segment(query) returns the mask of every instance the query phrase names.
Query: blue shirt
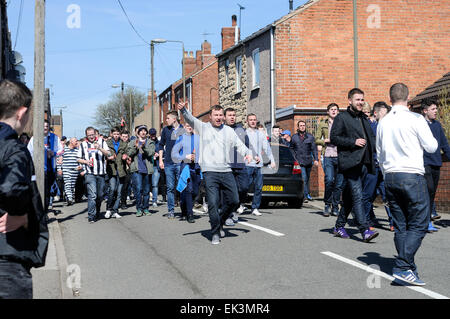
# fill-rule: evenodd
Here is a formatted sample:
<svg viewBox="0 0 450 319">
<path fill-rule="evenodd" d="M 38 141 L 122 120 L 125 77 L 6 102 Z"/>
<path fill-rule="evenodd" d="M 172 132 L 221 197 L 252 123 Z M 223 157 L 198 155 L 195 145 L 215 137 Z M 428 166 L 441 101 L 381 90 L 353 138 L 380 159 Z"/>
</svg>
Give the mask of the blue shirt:
<svg viewBox="0 0 450 319">
<path fill-rule="evenodd" d="M 163 159 L 164 165 L 169 165 L 174 164 L 174 163 L 171 157 L 172 149 L 179 136 L 181 136 L 184 132 L 183 126 L 181 124 L 175 131 L 173 127 L 174 126 L 168 126 L 164 127 L 161 133 L 161 139 L 159 144 L 158 151 L 163 150 L 165 154 L 164 161 Z"/>
<path fill-rule="evenodd" d="M 138 172 L 141 173 L 148 174 L 148 172 L 146 164 L 146 160 L 142 158 L 142 153 L 139 152 L 138 157 Z M 139 146 L 145 144 L 146 140 L 144 142 L 140 142 L 139 140 Z"/>
</svg>

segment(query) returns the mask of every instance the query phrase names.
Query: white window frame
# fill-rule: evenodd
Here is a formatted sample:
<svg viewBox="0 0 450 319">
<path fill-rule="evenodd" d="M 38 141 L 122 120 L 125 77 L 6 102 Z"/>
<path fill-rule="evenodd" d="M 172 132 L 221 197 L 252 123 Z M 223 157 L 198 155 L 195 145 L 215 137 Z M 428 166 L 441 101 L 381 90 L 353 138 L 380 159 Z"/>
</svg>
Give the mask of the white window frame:
<svg viewBox="0 0 450 319">
<path fill-rule="evenodd" d="M 257 49 L 253 50 L 252 53 L 252 88 L 255 89 L 260 87 L 260 52 L 258 47 Z M 255 58 L 257 55 L 257 63 L 255 63 Z M 256 76 L 257 74 L 257 78 L 256 80 Z"/>
<path fill-rule="evenodd" d="M 236 94 L 242 92 L 241 79 L 242 81 L 242 56 L 237 56 L 235 60 L 235 64 L 236 80 L 235 79 Z"/>
</svg>

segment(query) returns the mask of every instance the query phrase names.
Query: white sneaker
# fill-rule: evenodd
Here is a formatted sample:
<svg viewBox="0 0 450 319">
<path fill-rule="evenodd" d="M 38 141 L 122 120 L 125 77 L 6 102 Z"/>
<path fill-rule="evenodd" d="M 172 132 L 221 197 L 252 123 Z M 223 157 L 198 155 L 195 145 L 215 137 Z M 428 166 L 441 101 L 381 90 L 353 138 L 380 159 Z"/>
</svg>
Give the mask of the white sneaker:
<svg viewBox="0 0 450 319">
<path fill-rule="evenodd" d="M 242 205 L 241 204 L 239 208 L 238 208 L 236 212 L 239 214 L 242 214 L 244 212 L 245 208 L 246 207 Z"/>
<path fill-rule="evenodd" d="M 123 216 L 120 216 L 118 213 L 115 213 L 111 216 L 114 218 L 119 219 Z"/>
<path fill-rule="evenodd" d="M 56 202 L 59 202 L 60 200 L 60 198 L 57 194 L 54 198 L 55 203 Z"/>
<path fill-rule="evenodd" d="M 262 214 L 257 210 L 259 209 L 254 209 L 252 212 L 253 215 L 257 216 L 261 216 Z"/>
<path fill-rule="evenodd" d="M 105 214 L 105 218 L 108 219 L 111 217 L 111 211 L 107 210 Z"/>
<path fill-rule="evenodd" d="M 153 207 L 157 208 L 158 206 L 156 202 L 152 204 L 152 208 Z"/>
<path fill-rule="evenodd" d="M 205 213 L 208 213 L 208 206 L 205 202 L 205 204 L 203 204 L 203 209 Z"/>
</svg>

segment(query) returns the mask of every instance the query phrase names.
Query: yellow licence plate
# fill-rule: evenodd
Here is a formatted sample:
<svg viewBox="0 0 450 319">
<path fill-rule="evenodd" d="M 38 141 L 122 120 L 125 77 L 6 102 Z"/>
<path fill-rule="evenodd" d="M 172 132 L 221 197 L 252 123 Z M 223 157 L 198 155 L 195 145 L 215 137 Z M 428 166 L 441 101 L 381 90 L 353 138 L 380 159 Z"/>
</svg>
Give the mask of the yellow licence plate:
<svg viewBox="0 0 450 319">
<path fill-rule="evenodd" d="M 262 191 L 283 191 L 284 189 L 285 188 L 281 185 L 264 185 L 262 189 Z"/>
</svg>

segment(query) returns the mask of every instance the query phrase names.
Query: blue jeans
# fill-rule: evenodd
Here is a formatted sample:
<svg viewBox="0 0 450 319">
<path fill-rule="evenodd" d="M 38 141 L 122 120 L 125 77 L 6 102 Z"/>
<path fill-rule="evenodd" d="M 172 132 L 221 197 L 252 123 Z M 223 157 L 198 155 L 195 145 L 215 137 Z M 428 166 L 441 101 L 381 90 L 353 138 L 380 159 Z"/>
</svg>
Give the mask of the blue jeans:
<svg viewBox="0 0 450 319">
<path fill-rule="evenodd" d="M 160 172 L 156 166 L 154 166 L 154 171 L 152 175 L 152 204 L 155 203 L 157 203 L 158 191 L 158 187 L 160 176 Z"/>
<path fill-rule="evenodd" d="M 91 220 L 97 218 L 100 213 L 100 209 L 103 198 L 104 193 L 105 177 L 104 175 L 100 175 L 86 174 L 85 177 L 88 199 L 88 218 Z"/>
<path fill-rule="evenodd" d="M 174 213 L 175 201 L 175 194 L 177 182 L 180 172 L 180 165 L 178 164 L 167 164 L 164 168 L 165 173 L 166 177 L 167 195 L 167 202 L 168 210 L 169 214 Z"/>
<path fill-rule="evenodd" d="M 414 257 L 427 231 L 430 218 L 429 213 L 429 197 L 427 191 L 427 184 L 424 176 L 418 174 L 400 173 L 387 173 L 385 177 L 386 196 L 390 207 L 395 230 L 394 241 L 397 252 L 397 255 L 393 272 L 396 272 L 409 270 L 416 271 L 416 266 L 414 262 Z"/>
<path fill-rule="evenodd" d="M 109 191 L 107 203 L 107 210 L 113 211 L 113 212 L 117 213 L 119 208 L 121 198 L 121 194 L 123 186 L 125 181 L 125 177 L 121 178 L 118 177 L 120 176 L 111 176 L 109 180 Z"/>
<path fill-rule="evenodd" d="M 343 187 L 343 175 L 340 173 L 338 173 L 338 157 L 324 157 L 323 165 L 324 169 L 325 177 L 325 190 L 324 199 L 325 205 L 329 206 L 332 205 L 332 209 L 337 212 Z"/>
<path fill-rule="evenodd" d="M 304 185 L 304 196 L 306 199 L 307 195 L 310 195 L 309 183 L 311 170 L 312 169 L 312 165 L 305 166 L 301 165 L 301 173 Z"/>
<path fill-rule="evenodd" d="M 263 177 L 260 167 L 251 167 L 247 166 L 246 168 L 248 177 L 249 184 L 254 183 L 254 193 L 252 203 L 252 210 L 254 209 L 258 209 L 260 206 L 262 197 Z"/>
<path fill-rule="evenodd" d="M 359 230 L 362 234 L 370 227 L 366 218 L 363 202 L 362 186 L 364 178 L 367 173 L 367 169 L 365 165 L 359 165 L 343 172 L 345 186 L 343 192 L 343 205 L 338 215 L 335 227 L 338 228 L 344 227 L 347 222 L 348 216 L 352 210 L 356 219 L 355 221 Z"/>
<path fill-rule="evenodd" d="M 208 172 L 203 173 L 205 184 L 206 195 L 208 206 L 208 211 L 211 227 L 211 235 L 219 234 L 220 227 L 224 224 L 229 215 L 239 207 L 239 198 L 236 183 L 232 172 Z M 219 214 L 220 193 L 223 193 L 223 204 L 221 208 L 221 213 Z"/>
<path fill-rule="evenodd" d="M 180 200 L 181 216 L 193 216 L 193 200 L 197 195 L 199 191 L 199 187 L 201 179 L 200 178 L 200 169 L 196 170 L 190 169 L 190 177 L 187 184 L 185 189 L 181 192 L 180 196 Z"/>
<path fill-rule="evenodd" d="M 149 208 L 150 188 L 150 181 L 151 175 L 143 173 L 135 172 L 132 175 L 133 187 L 133 191 L 135 196 L 136 204 L 136 209 L 141 211 Z"/>
</svg>

